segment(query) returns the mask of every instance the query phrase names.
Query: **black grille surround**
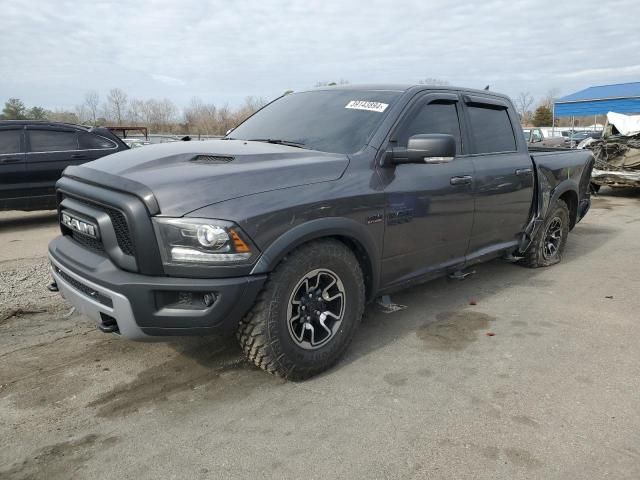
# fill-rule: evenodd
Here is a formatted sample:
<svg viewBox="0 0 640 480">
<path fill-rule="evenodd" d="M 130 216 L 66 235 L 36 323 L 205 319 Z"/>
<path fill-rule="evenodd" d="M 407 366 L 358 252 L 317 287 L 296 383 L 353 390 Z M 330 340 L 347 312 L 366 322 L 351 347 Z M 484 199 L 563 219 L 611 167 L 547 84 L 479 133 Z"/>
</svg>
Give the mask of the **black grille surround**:
<svg viewBox="0 0 640 480">
<path fill-rule="evenodd" d="M 100 293 L 95 290 L 72 277 L 58 267 L 53 264 L 53 268 L 56 274 L 60 276 L 63 280 L 71 285 L 75 289 L 83 293 L 89 297 L 94 299 L 100 303 L 110 308 L 113 308 L 113 303 L 112 299 Z"/>
<path fill-rule="evenodd" d="M 99 210 L 103 211 L 110 217 L 115 233 L 118 245 L 124 254 L 135 257 L 135 247 L 125 216 L 120 210 L 83 199 L 70 196 L 68 197 L 83 203 Z M 71 235 L 74 240 L 85 247 L 95 251 L 105 251 L 102 241 L 83 234 L 82 233 L 73 231 Z M 67 197 L 65 194 L 62 199 Z"/>
<path fill-rule="evenodd" d="M 60 211 L 66 209 L 92 219 L 98 220 L 100 242 L 105 251 L 95 253 L 106 254 L 113 263 L 122 270 L 149 275 L 166 275 L 164 268 L 152 220 L 160 211 L 153 193 L 143 185 L 125 178 L 83 166 L 68 167 L 56 184 L 56 192 Z M 62 225 L 61 229 L 64 236 L 75 243 L 72 237 L 70 229 Z"/>
</svg>

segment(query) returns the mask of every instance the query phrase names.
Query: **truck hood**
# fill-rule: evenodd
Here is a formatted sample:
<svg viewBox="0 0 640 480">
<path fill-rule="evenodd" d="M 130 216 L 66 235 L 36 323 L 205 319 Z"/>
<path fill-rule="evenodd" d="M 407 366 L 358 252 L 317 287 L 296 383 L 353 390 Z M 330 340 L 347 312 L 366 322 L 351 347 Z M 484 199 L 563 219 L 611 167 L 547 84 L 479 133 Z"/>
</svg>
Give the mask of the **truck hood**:
<svg viewBox="0 0 640 480">
<path fill-rule="evenodd" d="M 201 141 L 176 142 L 141 147 L 113 154 L 83 165 L 85 167 L 115 175 L 143 184 L 151 190 L 156 198 L 162 215 L 179 216 L 211 204 L 243 196 L 302 185 L 336 180 L 343 174 L 349 162 L 347 155 L 328 153 L 269 143 L 236 140 Z"/>
</svg>

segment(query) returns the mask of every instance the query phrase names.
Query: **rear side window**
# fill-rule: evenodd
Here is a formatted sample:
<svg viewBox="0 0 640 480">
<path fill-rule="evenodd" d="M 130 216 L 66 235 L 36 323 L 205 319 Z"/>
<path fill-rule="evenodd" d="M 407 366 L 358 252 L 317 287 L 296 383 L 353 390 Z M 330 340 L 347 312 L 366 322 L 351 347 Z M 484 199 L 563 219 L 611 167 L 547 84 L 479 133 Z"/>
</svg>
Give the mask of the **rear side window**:
<svg viewBox="0 0 640 480">
<path fill-rule="evenodd" d="M 0 130 L 0 154 L 4 154 L 21 153 L 21 138 L 22 130 Z"/>
<path fill-rule="evenodd" d="M 506 108 L 483 106 L 469 106 L 467 110 L 470 124 L 470 130 L 473 143 L 473 153 L 479 154 L 486 153 L 508 152 L 516 150 L 516 142 L 511 123 Z"/>
<path fill-rule="evenodd" d="M 434 102 L 423 106 L 398 133 L 397 138 L 398 146 L 407 147 L 409 137 L 420 134 L 449 134 L 455 137 L 456 145 L 457 154 L 461 152 L 461 136 L 457 108 L 455 103 Z"/>
<path fill-rule="evenodd" d="M 30 151 L 35 152 L 69 151 L 70 150 L 78 150 L 78 142 L 76 132 L 45 130 L 29 130 L 30 140 Z"/>
<path fill-rule="evenodd" d="M 117 147 L 116 143 L 104 137 L 93 134 L 81 132 L 79 135 L 79 147 L 82 149 L 109 149 Z"/>
</svg>

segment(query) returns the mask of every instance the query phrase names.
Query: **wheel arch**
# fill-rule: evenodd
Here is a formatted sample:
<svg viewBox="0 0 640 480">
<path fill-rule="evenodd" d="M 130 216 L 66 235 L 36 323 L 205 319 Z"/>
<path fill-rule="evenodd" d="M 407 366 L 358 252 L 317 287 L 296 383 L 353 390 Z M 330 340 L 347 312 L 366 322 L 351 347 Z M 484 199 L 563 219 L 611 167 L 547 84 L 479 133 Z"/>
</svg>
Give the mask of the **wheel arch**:
<svg viewBox="0 0 640 480">
<path fill-rule="evenodd" d="M 268 273 L 274 269 L 286 255 L 302 245 L 309 242 L 325 238 L 333 238 L 339 240 L 352 250 L 361 266 L 365 283 L 365 291 L 368 302 L 374 299 L 379 287 L 380 270 L 379 249 L 371 233 L 361 224 L 352 219 L 344 218 L 327 217 L 308 221 L 293 228 L 282 234 L 265 249 L 253 269 L 251 274 L 261 274 Z"/>
<path fill-rule="evenodd" d="M 574 227 L 577 221 L 579 201 L 578 192 L 578 187 L 575 182 L 565 181 L 555 190 L 550 205 L 555 205 L 558 200 L 562 200 L 566 203 L 569 210 L 570 222 L 570 230 Z"/>
</svg>

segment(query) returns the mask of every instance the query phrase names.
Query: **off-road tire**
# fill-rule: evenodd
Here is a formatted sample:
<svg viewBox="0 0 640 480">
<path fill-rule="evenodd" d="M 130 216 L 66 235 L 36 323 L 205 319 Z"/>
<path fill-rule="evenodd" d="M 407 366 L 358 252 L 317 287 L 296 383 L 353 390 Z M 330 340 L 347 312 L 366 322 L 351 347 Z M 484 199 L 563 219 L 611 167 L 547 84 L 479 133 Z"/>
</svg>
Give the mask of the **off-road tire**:
<svg viewBox="0 0 640 480">
<path fill-rule="evenodd" d="M 570 221 L 569 210 L 566 203 L 562 200 L 558 200 L 555 205 L 549 211 L 544 223 L 538 231 L 533 241 L 526 252 L 524 257 L 520 261 L 521 265 L 531 268 L 545 267 L 553 265 L 561 261 L 563 252 L 566 246 L 569 231 Z M 561 233 L 560 242 L 555 255 L 550 257 L 545 255 L 544 250 L 546 236 L 550 226 L 558 218 L 561 223 Z"/>
<path fill-rule="evenodd" d="M 267 372 L 294 381 L 303 380 L 327 370 L 337 362 L 350 344 L 364 311 L 365 291 L 362 270 L 353 252 L 342 242 L 332 239 L 324 239 L 305 244 L 288 254 L 270 274 L 252 309 L 239 324 L 236 336 L 248 360 Z M 345 289 L 344 312 L 342 322 L 329 342 L 314 350 L 307 350 L 296 344 L 289 332 L 287 310 L 293 290 L 302 278 L 315 269 L 329 269 L 338 275 Z"/>
</svg>

